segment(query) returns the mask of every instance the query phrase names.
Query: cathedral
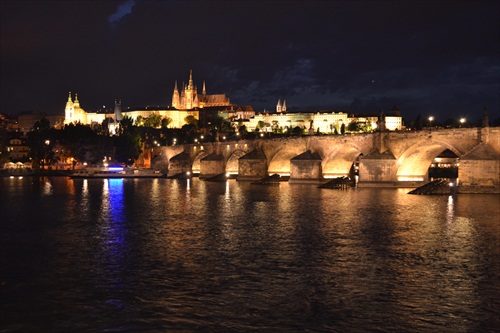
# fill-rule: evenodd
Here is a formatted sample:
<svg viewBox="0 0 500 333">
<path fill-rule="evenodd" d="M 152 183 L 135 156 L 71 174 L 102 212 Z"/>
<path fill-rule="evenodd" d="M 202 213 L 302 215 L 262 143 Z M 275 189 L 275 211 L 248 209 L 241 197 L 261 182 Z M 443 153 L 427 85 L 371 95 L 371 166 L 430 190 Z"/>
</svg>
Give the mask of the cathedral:
<svg viewBox="0 0 500 333">
<path fill-rule="evenodd" d="M 184 86 L 180 92 L 179 91 L 177 85 L 177 80 L 175 83 L 174 90 L 172 98 L 172 107 L 179 110 L 189 110 L 198 108 L 211 107 L 231 106 L 230 100 L 226 96 L 225 94 L 221 94 L 207 95 L 206 90 L 205 82 L 203 82 L 202 94 L 200 96 L 198 93 L 197 87 L 193 84 L 192 71 L 191 69 L 188 84 Z"/>
</svg>

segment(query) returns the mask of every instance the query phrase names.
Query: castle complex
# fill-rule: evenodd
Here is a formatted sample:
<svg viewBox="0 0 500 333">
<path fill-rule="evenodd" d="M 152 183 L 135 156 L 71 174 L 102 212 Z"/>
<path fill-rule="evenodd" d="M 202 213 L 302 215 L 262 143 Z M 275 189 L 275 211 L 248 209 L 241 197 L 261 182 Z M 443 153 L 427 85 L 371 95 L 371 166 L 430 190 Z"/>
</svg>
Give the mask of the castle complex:
<svg viewBox="0 0 500 333">
<path fill-rule="evenodd" d="M 65 109 L 64 124 L 79 123 L 87 125 L 100 124 L 106 119 L 112 119 L 114 123 L 119 122 L 125 116 L 130 117 L 135 122 L 139 117 L 146 118 L 153 114 L 157 114 L 164 118 L 168 118 L 172 120 L 168 127 L 176 128 L 180 128 L 186 123 L 184 119 L 188 116 L 193 116 L 199 120 L 199 113 L 198 109 L 207 108 L 220 108 L 225 109 L 231 107 L 230 101 L 225 94 L 221 94 L 207 95 L 206 90 L 205 82 L 203 82 L 202 94 L 199 96 L 196 86 L 193 84 L 192 71 L 190 71 L 190 77 L 187 85 L 179 92 L 176 81 L 172 101 L 172 107 L 151 107 L 147 106 L 142 108 L 122 110 L 120 102 L 115 102 L 115 108 L 113 113 L 91 112 L 86 112 L 80 105 L 77 93 L 73 101 L 71 91 L 69 94 Z"/>
<path fill-rule="evenodd" d="M 170 119 L 169 128 L 180 128 L 186 123 L 185 118 L 191 116 L 206 121 L 216 117 L 221 117 L 234 121 L 243 122 L 248 130 L 252 131 L 258 128 L 262 131 L 268 132 L 280 129 L 299 127 L 310 132 L 334 133 L 335 129 L 338 133 L 342 126 L 346 126 L 353 122 L 363 124 L 374 131 L 378 126 L 378 116 L 362 117 L 355 117 L 344 112 L 327 112 L 305 113 L 287 112 L 286 100 L 279 99 L 276 106 L 276 112 L 271 113 L 267 112 L 256 114 L 251 107 L 241 107 L 231 104 L 230 99 L 224 94 L 207 94 L 205 81 L 203 81 L 202 91 L 200 95 L 193 81 L 193 75 L 191 70 L 187 85 L 183 85 L 180 91 L 175 80 L 174 89 L 172 96 L 171 107 L 146 107 L 122 110 L 120 102 L 115 102 L 114 112 L 105 113 L 99 112 L 86 112 L 80 105 L 77 93 L 73 101 L 71 91 L 66 102 L 64 124 L 77 123 L 77 122 L 88 125 L 101 124 L 105 119 L 109 119 L 111 133 L 115 133 L 113 129 L 122 118 L 126 116 L 131 118 L 135 122 L 140 118 L 146 118 L 153 114 Z M 398 109 L 394 107 L 387 115 L 382 115 L 385 121 L 384 128 L 391 131 L 403 129 L 402 118 Z"/>
</svg>

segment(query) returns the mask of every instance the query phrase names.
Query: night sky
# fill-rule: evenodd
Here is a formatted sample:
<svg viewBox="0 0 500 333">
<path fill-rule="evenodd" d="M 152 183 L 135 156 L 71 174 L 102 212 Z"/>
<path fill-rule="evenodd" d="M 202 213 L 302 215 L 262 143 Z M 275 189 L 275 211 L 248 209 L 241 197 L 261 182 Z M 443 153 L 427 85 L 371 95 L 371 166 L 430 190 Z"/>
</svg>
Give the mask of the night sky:
<svg viewBox="0 0 500 333">
<path fill-rule="evenodd" d="M 63 113 L 69 91 L 77 93 L 82 107 L 87 111 L 95 111 L 103 106 L 112 107 L 115 99 L 121 99 L 123 108 L 150 105 L 170 105 L 175 81 L 187 83 L 191 69 L 200 94 L 205 79 L 208 94 L 226 93 L 234 104 L 254 106 L 255 111 L 274 110 L 278 99 L 286 99 L 289 111 L 327 110 L 363 114 L 387 111 L 397 104 L 407 122 L 420 114 L 424 117 L 434 115 L 437 121 L 465 116 L 469 119 L 479 119 L 486 105 L 491 119 L 498 117 L 500 108 L 500 2 L 494 1 L 227 1 L 3 1 L 1 5 L 1 112 L 13 114 L 33 110 L 54 114 Z"/>
</svg>

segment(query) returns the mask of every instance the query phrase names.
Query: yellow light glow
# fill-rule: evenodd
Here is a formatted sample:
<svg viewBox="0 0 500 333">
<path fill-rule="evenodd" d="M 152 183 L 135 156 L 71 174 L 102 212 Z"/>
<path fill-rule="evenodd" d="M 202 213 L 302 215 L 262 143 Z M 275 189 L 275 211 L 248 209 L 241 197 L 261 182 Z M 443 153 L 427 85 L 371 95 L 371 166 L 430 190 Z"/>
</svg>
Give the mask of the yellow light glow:
<svg viewBox="0 0 500 333">
<path fill-rule="evenodd" d="M 398 181 L 424 181 L 424 179 L 423 177 L 415 176 L 400 176 L 402 177 L 398 177 Z"/>
</svg>

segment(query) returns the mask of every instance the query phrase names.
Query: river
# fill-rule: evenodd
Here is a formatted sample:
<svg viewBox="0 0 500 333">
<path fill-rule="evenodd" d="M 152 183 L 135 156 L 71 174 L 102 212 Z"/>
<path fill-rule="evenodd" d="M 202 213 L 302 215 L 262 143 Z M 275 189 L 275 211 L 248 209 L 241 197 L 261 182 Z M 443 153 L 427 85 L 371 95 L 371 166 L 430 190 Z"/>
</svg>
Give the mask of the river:
<svg viewBox="0 0 500 333">
<path fill-rule="evenodd" d="M 199 180 L 147 179 L 73 180 L 64 177 L 26 178 L 0 178 L 1 332 L 494 332 L 499 328 L 500 292 L 500 196 L 488 194 L 445 196 L 418 196 L 406 194 L 410 189 L 384 189 L 370 188 L 342 190 L 319 189 L 314 185 L 282 183 L 273 187 L 234 181 L 210 182 Z"/>
</svg>

